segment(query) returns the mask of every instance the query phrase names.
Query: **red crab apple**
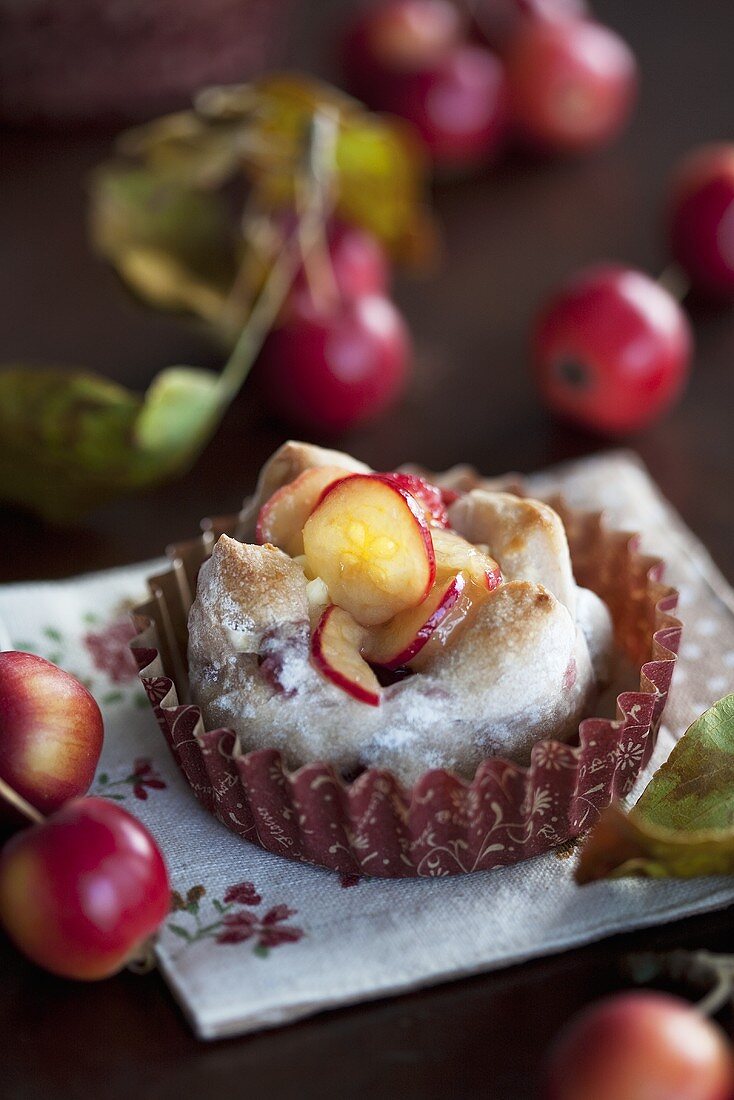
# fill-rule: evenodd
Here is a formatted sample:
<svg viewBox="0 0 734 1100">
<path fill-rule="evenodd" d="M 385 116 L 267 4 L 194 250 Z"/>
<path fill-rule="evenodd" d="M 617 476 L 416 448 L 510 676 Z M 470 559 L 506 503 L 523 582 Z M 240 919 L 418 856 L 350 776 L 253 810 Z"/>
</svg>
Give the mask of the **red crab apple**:
<svg viewBox="0 0 734 1100">
<path fill-rule="evenodd" d="M 684 268 L 696 290 L 715 299 L 734 300 L 734 144 L 722 144 L 700 147 L 683 159 L 671 182 L 668 219 L 671 250 L 676 260 Z"/>
<path fill-rule="evenodd" d="M 390 277 L 390 269 L 387 255 L 376 237 L 361 227 L 339 220 L 335 220 L 329 223 L 326 233 L 327 259 L 331 266 L 331 272 L 338 294 L 346 300 L 374 294 L 379 295 L 387 293 Z M 284 314 L 302 297 L 312 298 L 313 294 L 306 268 L 302 266 L 297 273 L 285 307 Z"/>
<path fill-rule="evenodd" d="M 544 152 L 579 152 L 606 144 L 620 132 L 628 119 L 636 94 L 637 68 L 634 56 L 625 42 L 610 29 L 588 20 L 526 22 L 512 43 L 506 58 L 506 72 L 512 123 L 519 136 Z"/>
<path fill-rule="evenodd" d="M 553 294 L 536 321 L 533 339 L 533 360 L 539 388 L 547 406 L 557 415 L 603 435 L 618 436 L 641 429 L 659 418 L 679 396 L 688 375 L 692 344 L 689 322 L 677 301 L 661 285 L 640 271 L 608 263 L 582 271 Z"/>
<path fill-rule="evenodd" d="M 363 8 L 346 31 L 343 48 L 345 75 L 352 91 L 369 103 L 380 97 L 384 77 L 397 72 L 413 71 L 440 61 L 451 47 L 459 40 L 462 22 L 457 6 L 449 0 L 385 0 Z"/>
<path fill-rule="evenodd" d="M 361 655 L 361 650 L 366 630 L 347 612 L 335 605 L 330 605 L 323 613 L 310 642 L 313 662 L 322 674 L 357 700 L 372 706 L 379 706 L 381 701 L 381 688 L 375 674 Z"/>
<path fill-rule="evenodd" d="M 114 803 L 98 798 L 75 799 L 42 822 L 15 834 L 0 853 L 0 922 L 19 949 L 37 964 L 58 975 L 84 980 L 100 979 L 117 972 L 133 957 L 166 916 L 171 895 L 165 863 L 153 839 L 140 822 Z"/>
<path fill-rule="evenodd" d="M 68 800 L 86 792 L 91 784 L 101 751 L 103 738 L 103 721 L 99 707 L 90 693 L 77 679 L 52 663 L 34 654 L 16 651 L 0 652 L 0 776 L 29 803 L 44 814 L 51 813 Z"/>
<path fill-rule="evenodd" d="M 330 433 L 342 431 L 358 422 L 375 417 L 388 408 L 401 394 L 407 381 L 411 356 L 411 344 L 407 328 L 400 314 L 390 300 L 379 295 L 365 295 L 355 299 L 339 301 L 330 308 L 318 308 L 298 298 L 299 308 L 292 310 L 268 336 L 258 360 L 258 374 L 265 399 L 271 411 L 293 424 L 315 431 Z"/>
<path fill-rule="evenodd" d="M 546 1100 L 647 1100 L 654 1097 L 669 1100 L 730 1100 L 734 1089 L 734 1066 L 730 1047 L 721 1029 L 681 999 L 657 992 L 635 991 L 605 999 L 580 1014 L 561 1033 L 550 1053 L 542 1097 Z"/>
<path fill-rule="evenodd" d="M 376 474 L 354 474 L 330 485 L 303 528 L 304 550 L 310 572 L 325 582 L 332 601 L 348 612 L 362 626 L 382 624 L 398 613 L 421 603 L 432 589 L 436 570 L 432 539 L 424 511 L 414 498 L 390 479 Z"/>
<path fill-rule="evenodd" d="M 435 164 L 448 168 L 465 168 L 490 159 L 502 145 L 507 131 L 507 96 L 503 63 L 490 51 L 482 46 L 462 43 L 454 46 L 436 63 L 413 72 L 396 74 L 385 80 L 381 95 L 380 108 L 405 118 L 415 127 Z"/>
<path fill-rule="evenodd" d="M 558 21 L 579 19 L 588 15 L 588 7 L 584 0 L 478 0 L 473 9 L 473 17 L 476 30 L 489 46 L 501 55 L 505 54 L 512 42 L 528 21 Z"/>
</svg>

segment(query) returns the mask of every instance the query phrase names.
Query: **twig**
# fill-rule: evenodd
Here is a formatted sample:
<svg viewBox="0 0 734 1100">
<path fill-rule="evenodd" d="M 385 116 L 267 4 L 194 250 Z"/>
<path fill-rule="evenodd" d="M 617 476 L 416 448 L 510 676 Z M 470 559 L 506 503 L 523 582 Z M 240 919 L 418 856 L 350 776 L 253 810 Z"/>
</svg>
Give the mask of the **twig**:
<svg viewBox="0 0 734 1100">
<path fill-rule="evenodd" d="M 0 778 L 0 797 L 20 813 L 34 824 L 41 824 L 44 820 L 43 815 L 28 802 L 6 782 Z"/>
</svg>

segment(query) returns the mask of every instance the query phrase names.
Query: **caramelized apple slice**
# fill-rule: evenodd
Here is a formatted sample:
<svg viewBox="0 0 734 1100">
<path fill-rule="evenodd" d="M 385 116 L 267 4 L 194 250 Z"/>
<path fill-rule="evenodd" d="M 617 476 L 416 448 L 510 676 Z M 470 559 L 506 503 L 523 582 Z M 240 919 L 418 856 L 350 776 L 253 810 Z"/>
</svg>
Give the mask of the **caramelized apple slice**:
<svg viewBox="0 0 734 1100">
<path fill-rule="evenodd" d="M 367 632 L 362 651 L 369 662 L 393 669 L 408 665 L 429 641 L 458 602 L 466 586 L 466 578 L 460 573 L 443 583 L 437 583 L 428 596 L 420 605 L 402 612 L 386 623 Z"/>
<path fill-rule="evenodd" d="M 324 612 L 312 637 L 311 648 L 313 662 L 322 674 L 356 699 L 369 705 L 379 706 L 381 701 L 381 688 L 374 673 L 360 653 L 365 634 L 364 629 L 343 609 L 331 604 Z"/>
<path fill-rule="evenodd" d="M 433 533 L 433 542 L 436 560 L 436 578 L 438 582 L 460 571 L 464 571 L 477 584 L 491 591 L 501 583 L 502 577 L 499 565 L 491 556 L 456 533 L 449 530 L 435 529 Z"/>
<path fill-rule="evenodd" d="M 309 467 L 293 481 L 281 487 L 263 505 L 258 515 L 256 526 L 256 542 L 262 545 L 267 543 L 277 546 L 293 557 L 303 554 L 302 530 L 309 516 L 326 488 L 338 480 L 349 476 L 349 472 L 336 466 Z"/>
<path fill-rule="evenodd" d="M 348 612 L 363 626 L 385 623 L 395 615 L 422 602 L 430 591 L 435 577 L 435 560 L 431 535 L 423 510 L 411 495 L 390 480 L 379 475 L 349 475 L 329 487 L 308 520 L 303 531 L 304 548 L 309 570 L 326 583 L 332 601 Z"/>
<path fill-rule="evenodd" d="M 445 528 L 449 526 L 447 506 L 443 498 L 442 490 L 418 475 L 401 471 L 397 471 L 381 475 L 390 479 L 399 487 L 407 491 L 416 499 L 423 509 L 430 525 Z"/>
</svg>

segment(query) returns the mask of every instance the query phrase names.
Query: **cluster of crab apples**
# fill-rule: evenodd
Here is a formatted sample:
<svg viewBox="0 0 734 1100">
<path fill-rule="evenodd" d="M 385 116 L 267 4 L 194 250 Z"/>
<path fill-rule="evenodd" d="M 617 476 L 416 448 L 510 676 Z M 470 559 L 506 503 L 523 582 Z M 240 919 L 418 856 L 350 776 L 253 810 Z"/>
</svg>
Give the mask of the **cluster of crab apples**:
<svg viewBox="0 0 734 1100">
<path fill-rule="evenodd" d="M 263 505 L 257 521 L 256 541 L 281 548 L 302 566 L 307 584 L 312 629 L 311 646 L 313 662 L 323 675 L 359 701 L 376 707 L 381 702 L 380 672 L 419 671 L 428 666 L 453 633 L 464 626 L 478 606 L 502 582 L 501 570 L 486 546 L 475 546 L 450 528 L 448 507 L 457 496 L 409 473 L 354 474 L 335 466 L 309 468 L 292 482 L 282 487 Z"/>
<path fill-rule="evenodd" d="M 159 926 L 169 909 L 170 887 L 164 859 L 149 831 L 120 805 L 100 797 L 82 797 L 92 784 L 103 743 L 103 719 L 98 705 L 87 688 L 72 675 L 35 654 L 9 650 L 0 654 L 0 796 L 0 830 L 14 830 L 24 816 L 35 823 L 12 834 L 0 851 L 0 924 L 24 955 L 54 974 L 84 980 L 103 978 L 123 968 Z"/>
</svg>

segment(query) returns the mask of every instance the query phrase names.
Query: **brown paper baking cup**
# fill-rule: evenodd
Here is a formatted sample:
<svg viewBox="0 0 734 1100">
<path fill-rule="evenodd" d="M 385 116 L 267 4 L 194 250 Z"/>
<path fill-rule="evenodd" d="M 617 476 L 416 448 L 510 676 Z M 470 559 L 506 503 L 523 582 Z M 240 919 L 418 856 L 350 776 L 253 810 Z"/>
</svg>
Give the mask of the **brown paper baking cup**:
<svg viewBox="0 0 734 1100">
<path fill-rule="evenodd" d="M 277 854 L 344 873 L 386 877 L 437 876 L 485 870 L 536 856 L 581 835 L 592 826 L 605 806 L 628 793 L 652 752 L 671 681 L 682 625 L 674 616 L 678 592 L 662 583 L 663 562 L 639 553 L 637 536 L 607 529 L 600 514 L 578 512 L 558 498 L 549 500 L 564 520 L 577 582 L 595 591 L 611 609 L 617 647 L 639 672 L 639 688 L 618 695 L 616 719 L 589 717 L 580 723 L 578 745 L 545 739 L 534 744 L 528 768 L 497 756 L 483 761 L 471 782 L 441 769 L 428 772 L 409 790 L 390 771 L 369 769 L 347 783 L 328 762 L 312 762 L 294 771 L 285 766 L 278 750 L 238 751 L 235 732 L 221 728 L 206 731 L 200 710 L 189 699 L 186 665 L 188 611 L 195 594 L 197 573 L 220 534 L 235 532 L 238 515 L 203 522 L 200 537 L 169 549 L 170 568 L 149 579 L 150 600 L 135 609 L 134 620 L 139 632 L 132 645 L 141 678 L 161 730 L 178 765 L 200 803 L 234 833 Z"/>
</svg>

